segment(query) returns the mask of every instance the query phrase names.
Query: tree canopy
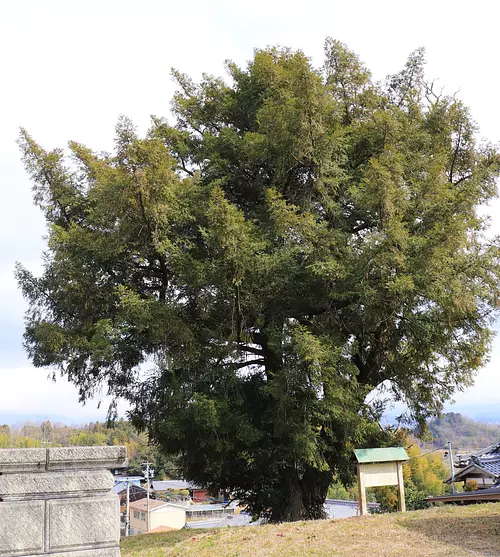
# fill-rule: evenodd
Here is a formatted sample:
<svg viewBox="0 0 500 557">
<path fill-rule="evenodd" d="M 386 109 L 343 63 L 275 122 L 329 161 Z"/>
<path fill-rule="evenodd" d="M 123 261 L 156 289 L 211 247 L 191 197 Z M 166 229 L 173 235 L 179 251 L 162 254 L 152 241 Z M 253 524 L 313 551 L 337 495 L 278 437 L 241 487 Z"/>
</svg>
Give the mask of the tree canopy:
<svg viewBox="0 0 500 557">
<path fill-rule="evenodd" d="M 498 242 L 485 237 L 488 222 L 480 208 L 495 196 L 500 157 L 493 146 L 477 141 L 477 128 L 467 109 L 457 98 L 436 93 L 433 84 L 425 81 L 423 50 L 411 54 L 403 70 L 378 84 L 355 54 L 338 41 L 326 40 L 324 66 L 317 70 L 302 52 L 283 48 L 258 49 L 244 69 L 228 61 L 228 80 L 205 75 L 199 83 L 174 71 L 179 88 L 171 106 L 175 122 L 155 117 L 147 137 L 140 138 L 128 118 L 119 119 L 114 153 L 99 153 L 71 141 L 67 159 L 62 150 L 45 151 L 23 130 L 19 141 L 27 170 L 34 181 L 34 200 L 46 217 L 49 233 L 43 272 L 38 278 L 20 265 L 16 275 L 30 305 L 26 319 L 25 345 L 35 366 L 52 366 L 79 387 L 82 401 L 103 383 L 111 394 L 129 400 L 134 424 L 146 428 L 165 453 L 180 454 L 185 477 L 216 489 L 230 490 L 256 513 L 278 521 L 322 516 L 324 499 L 333 474 L 347 484 L 352 476 L 352 448 L 388 443 L 388 433 L 377 426 L 383 403 L 371 393 L 385 390 L 408 406 L 408 415 L 420 423 L 438 413 L 456 390 L 468 385 L 487 358 L 499 281 Z"/>
</svg>

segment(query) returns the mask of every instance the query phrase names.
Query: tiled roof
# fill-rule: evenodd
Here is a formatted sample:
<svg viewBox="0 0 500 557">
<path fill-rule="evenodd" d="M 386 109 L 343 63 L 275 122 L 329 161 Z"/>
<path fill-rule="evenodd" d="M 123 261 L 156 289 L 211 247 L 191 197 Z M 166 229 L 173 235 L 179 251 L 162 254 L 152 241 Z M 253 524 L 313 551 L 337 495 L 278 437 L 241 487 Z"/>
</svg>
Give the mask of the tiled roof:
<svg viewBox="0 0 500 557">
<path fill-rule="evenodd" d="M 441 501 L 446 502 L 475 501 L 479 501 L 498 500 L 500 493 L 500 486 L 496 486 L 496 487 L 484 489 L 480 489 L 475 491 L 443 495 L 441 496 L 431 496 L 426 498 L 427 501 L 432 502 L 436 502 Z"/>
<path fill-rule="evenodd" d="M 124 482 L 116 484 L 113 488 L 113 491 L 118 494 L 119 494 L 126 491 L 127 489 L 127 483 L 125 482 Z M 144 488 L 135 484 L 130 484 L 130 493 L 133 493 L 142 492 L 146 495 L 147 490 Z"/>
<path fill-rule="evenodd" d="M 485 477 L 493 477 L 496 482 L 500 479 L 500 456 L 496 457 L 482 458 L 475 456 L 471 456 L 468 464 L 465 468 L 461 468 L 455 475 L 456 481 L 461 481 L 466 478 L 471 473 L 480 474 L 484 474 Z M 452 478 L 448 478 L 444 483 L 451 483 Z"/>
<path fill-rule="evenodd" d="M 167 532 L 175 531 L 178 529 L 165 526 L 159 526 L 155 528 L 148 531 L 149 532 L 143 532 L 146 534 L 156 533 Z"/>
<path fill-rule="evenodd" d="M 123 482 L 130 481 L 128 482 L 141 481 L 145 479 L 145 477 L 143 476 L 129 476 L 115 475 L 114 478 L 115 483 L 119 482 Z"/>
<path fill-rule="evenodd" d="M 161 509 L 164 511 L 179 511 L 186 510 L 186 508 L 178 505 L 171 504 L 166 502 L 150 499 L 149 504 L 150 513 L 151 512 Z M 147 512 L 147 498 L 142 498 L 129 504 L 130 508 L 136 510 Z"/>
<path fill-rule="evenodd" d="M 122 482 L 115 485 L 114 484 L 113 490 L 115 493 L 119 493 L 124 490 L 126 490 L 127 486 L 126 482 Z"/>
<path fill-rule="evenodd" d="M 141 511 L 145 512 L 147 509 L 147 498 L 143 498 L 129 504 L 130 508 Z M 151 498 L 149 502 L 149 507 L 150 511 L 162 507 L 167 506 L 166 502 L 158 501 Z"/>
<path fill-rule="evenodd" d="M 484 449 L 482 449 L 471 454 L 471 457 L 477 457 L 482 459 L 485 458 L 492 457 L 496 457 L 500 458 L 500 443 L 499 443 L 488 446 Z"/>
<path fill-rule="evenodd" d="M 481 468 L 494 475 L 497 477 L 500 477 L 500 455 L 495 458 L 479 458 L 475 456 L 471 458 L 471 464 L 475 464 L 479 468 Z"/>
</svg>

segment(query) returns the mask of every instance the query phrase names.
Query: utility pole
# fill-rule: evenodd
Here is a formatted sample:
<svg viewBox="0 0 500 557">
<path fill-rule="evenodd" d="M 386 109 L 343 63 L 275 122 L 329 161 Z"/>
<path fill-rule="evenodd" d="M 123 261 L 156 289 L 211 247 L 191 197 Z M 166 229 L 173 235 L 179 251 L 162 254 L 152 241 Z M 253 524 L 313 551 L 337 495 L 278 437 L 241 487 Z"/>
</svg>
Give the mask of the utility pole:
<svg viewBox="0 0 500 557">
<path fill-rule="evenodd" d="M 127 538 L 130 534 L 130 509 L 129 505 L 130 501 L 130 483 L 127 478 L 126 499 L 126 514 L 125 531 L 125 535 Z"/>
<path fill-rule="evenodd" d="M 448 448 L 448 452 L 450 467 L 452 483 L 452 489 L 453 493 L 456 493 L 455 476 L 453 458 L 451 442 L 449 440 L 447 444 Z"/>
<path fill-rule="evenodd" d="M 130 536 L 130 484 L 136 481 L 137 478 L 132 478 L 128 477 L 124 477 L 122 481 L 126 483 L 126 500 L 125 523 L 125 535 L 126 537 Z"/>
<path fill-rule="evenodd" d="M 149 514 L 150 506 L 150 480 L 154 475 L 154 470 L 151 468 L 152 464 L 151 462 L 142 463 L 143 471 L 146 478 L 147 484 L 147 533 L 150 529 L 150 512 Z"/>
</svg>

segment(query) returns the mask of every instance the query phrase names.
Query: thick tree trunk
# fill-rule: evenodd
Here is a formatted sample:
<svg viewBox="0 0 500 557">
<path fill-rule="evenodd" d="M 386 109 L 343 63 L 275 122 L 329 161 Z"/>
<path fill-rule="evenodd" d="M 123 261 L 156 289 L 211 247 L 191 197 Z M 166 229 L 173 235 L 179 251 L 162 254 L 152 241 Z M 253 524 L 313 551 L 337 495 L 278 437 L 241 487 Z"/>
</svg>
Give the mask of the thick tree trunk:
<svg viewBox="0 0 500 557">
<path fill-rule="evenodd" d="M 295 475 L 291 477 L 287 483 L 287 489 L 282 498 L 281 504 L 274 507 L 271 519 L 274 522 L 282 522 L 299 521 L 304 519 L 306 514 L 306 510 L 303 503 L 301 487 L 299 483 L 298 479 Z"/>
<path fill-rule="evenodd" d="M 322 472 L 312 468 L 308 468 L 301 481 L 302 497 L 307 513 L 306 519 L 320 519 L 326 517 L 324 505 L 327 494 L 332 478 L 331 472 L 327 471 Z"/>
<path fill-rule="evenodd" d="M 286 489 L 281 500 L 281 504 L 277 504 L 273 509 L 271 521 L 276 522 L 283 522 L 307 520 L 321 519 L 326 517 L 326 513 L 324 508 L 324 504 L 332 476 L 330 472 L 321 472 L 312 468 L 308 468 L 302 478 L 299 479 L 295 473 L 288 478 Z"/>
</svg>

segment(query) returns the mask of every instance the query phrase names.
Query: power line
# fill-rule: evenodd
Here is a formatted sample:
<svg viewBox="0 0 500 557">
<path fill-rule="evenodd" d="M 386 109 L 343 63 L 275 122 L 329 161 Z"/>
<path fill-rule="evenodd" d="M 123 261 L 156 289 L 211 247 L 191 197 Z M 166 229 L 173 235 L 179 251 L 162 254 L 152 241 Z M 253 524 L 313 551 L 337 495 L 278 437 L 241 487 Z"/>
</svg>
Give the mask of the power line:
<svg viewBox="0 0 500 557">
<path fill-rule="evenodd" d="M 450 470 L 452 483 L 452 487 L 453 493 L 456 493 L 455 477 L 452 451 L 451 442 L 448 442 L 445 446 L 439 447 L 435 449 L 423 454 L 411 457 L 410 456 L 410 460 L 424 457 L 437 451 L 444 450 L 448 451 Z M 413 444 L 406 448 L 410 449 L 409 448 L 414 445 Z"/>
<path fill-rule="evenodd" d="M 421 458 L 426 456 L 437 451 L 442 450 L 446 450 L 447 448 L 446 444 L 445 446 L 439 447 L 426 453 L 419 455 L 410 457 L 410 460 L 415 459 Z M 414 445 L 410 445 L 410 446 L 406 448 L 409 449 L 409 448 Z"/>
</svg>

